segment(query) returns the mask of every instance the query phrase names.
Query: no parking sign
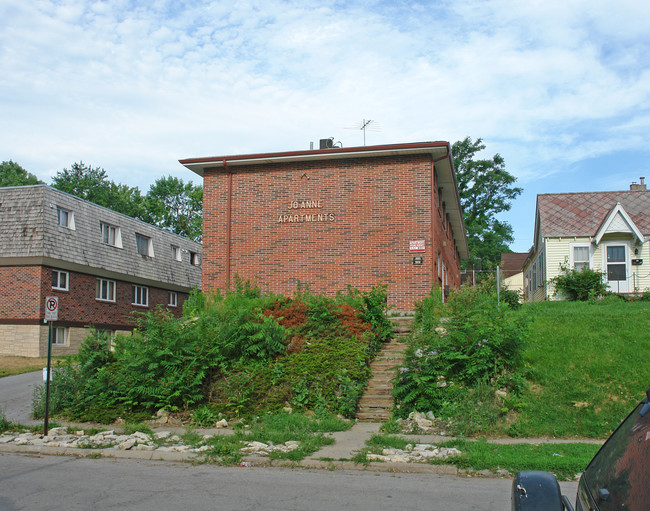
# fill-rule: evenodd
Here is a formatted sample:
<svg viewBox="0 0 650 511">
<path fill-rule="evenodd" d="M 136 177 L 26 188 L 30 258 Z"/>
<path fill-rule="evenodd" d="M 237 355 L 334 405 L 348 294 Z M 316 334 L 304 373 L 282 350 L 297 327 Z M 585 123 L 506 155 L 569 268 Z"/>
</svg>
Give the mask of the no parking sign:
<svg viewBox="0 0 650 511">
<path fill-rule="evenodd" d="M 45 304 L 45 321 L 58 321 L 58 313 L 59 301 L 58 297 L 49 296 L 51 297 L 46 297 Z"/>
</svg>

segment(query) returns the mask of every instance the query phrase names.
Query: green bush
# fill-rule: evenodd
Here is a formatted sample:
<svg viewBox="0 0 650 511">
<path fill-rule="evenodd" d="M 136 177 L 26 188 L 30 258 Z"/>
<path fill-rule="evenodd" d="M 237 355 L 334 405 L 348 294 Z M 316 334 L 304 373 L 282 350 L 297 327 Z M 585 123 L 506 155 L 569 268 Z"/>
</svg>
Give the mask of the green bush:
<svg viewBox="0 0 650 511">
<path fill-rule="evenodd" d="M 82 384 L 78 368 L 73 363 L 71 359 L 68 359 L 65 364 L 52 368 L 52 377 L 49 388 L 50 393 L 49 400 L 49 415 L 53 416 L 62 412 L 75 404 L 79 393 L 79 389 Z M 45 384 L 34 387 L 32 402 L 32 415 L 34 419 L 40 419 L 44 417 L 46 405 L 46 389 Z"/>
<path fill-rule="evenodd" d="M 195 421 L 200 423 L 212 420 L 211 413 L 223 412 L 230 416 L 252 415 L 265 410 L 276 410 L 292 403 L 301 408 L 314 410 L 320 415 L 332 412 L 352 417 L 369 374 L 368 363 L 369 353 L 392 332 L 386 318 L 386 287 L 380 285 L 367 292 L 350 291 L 347 295 L 334 298 L 301 293 L 300 298 L 307 306 L 301 324 L 285 328 L 269 311 L 286 310 L 273 305 L 292 302 L 282 296 L 264 295 L 249 283 L 236 279 L 234 289 L 223 294 L 205 295 L 195 291 L 184 304 L 183 317 L 177 318 L 161 307 L 137 316 L 137 327 L 130 336 L 116 336 L 112 353 L 107 339 L 99 332 L 92 332 L 84 342 L 76 359 L 59 368 L 51 389 L 51 413 L 65 414 L 73 419 L 110 422 L 117 416 L 143 418 L 157 409 L 184 410 L 209 403 L 195 412 Z M 44 407 L 42 391 L 38 390 L 34 400 L 34 413 L 42 415 Z M 362 319 L 376 325 L 376 329 L 366 331 Z M 292 352 L 288 351 L 289 340 L 298 339 Z M 354 303 L 353 309 L 341 305 Z"/>
<path fill-rule="evenodd" d="M 461 402 L 478 388 L 489 387 L 493 394 L 496 389 L 503 388 L 515 393 L 523 391 L 525 384 L 520 374 L 523 348 L 527 333 L 528 320 L 525 315 L 498 304 L 493 280 L 486 280 L 474 288 L 465 286 L 452 294 L 444 307 L 440 302 L 436 292 L 419 304 L 416 314 L 416 332 L 411 341 L 404 364 L 394 382 L 394 392 L 397 408 L 397 415 L 404 417 L 413 411 L 431 411 L 437 415 L 450 416 L 454 414 L 454 405 Z M 430 318 L 426 311 L 433 311 Z M 441 324 L 440 317 L 445 317 Z"/>
<path fill-rule="evenodd" d="M 603 279 L 604 274 L 588 268 L 584 268 L 581 270 L 572 269 L 565 265 L 561 265 L 561 269 L 562 273 L 549 280 L 555 287 L 555 294 L 562 293 L 571 301 L 584 301 L 600 297 L 606 294 L 608 290 L 606 284 Z"/>
<path fill-rule="evenodd" d="M 516 310 L 521 308 L 521 296 L 518 291 L 507 289 L 500 289 L 500 300 L 508 305 L 511 309 Z"/>
<path fill-rule="evenodd" d="M 433 332 L 437 327 L 441 326 L 441 320 L 445 314 L 445 308 L 442 299 L 442 293 L 440 288 L 436 285 L 432 287 L 428 296 L 415 304 L 415 315 L 414 322 L 416 326 L 416 331 L 427 332 Z"/>
</svg>

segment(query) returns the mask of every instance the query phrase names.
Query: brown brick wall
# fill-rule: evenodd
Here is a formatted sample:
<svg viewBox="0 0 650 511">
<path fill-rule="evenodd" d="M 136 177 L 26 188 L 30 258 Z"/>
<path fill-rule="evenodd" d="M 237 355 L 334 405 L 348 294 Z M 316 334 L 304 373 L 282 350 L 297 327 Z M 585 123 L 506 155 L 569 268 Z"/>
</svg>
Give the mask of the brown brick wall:
<svg viewBox="0 0 650 511">
<path fill-rule="evenodd" d="M 0 277 L 2 284 L 0 291 L 0 319 L 10 318 L 25 321 L 35 321 L 44 316 L 42 310 L 43 305 L 40 292 L 44 272 L 44 268 L 36 266 L 30 267 L 0 267 Z"/>
<path fill-rule="evenodd" d="M 52 268 L 35 266 L 31 267 L 0 267 L 0 276 L 5 284 L 0 301 L 0 323 L 35 324 L 42 321 L 44 317 L 44 304 L 46 296 L 57 296 L 59 300 L 59 320 L 57 324 L 61 326 L 85 326 L 91 324 L 101 328 L 129 328 L 134 326 L 132 314 L 135 310 L 141 312 L 153 309 L 157 305 L 168 306 L 168 291 L 159 288 L 149 287 L 149 307 L 133 306 L 132 283 L 116 280 L 116 302 L 100 301 L 96 299 L 96 284 L 97 280 L 95 276 L 69 271 L 68 291 L 56 290 L 52 289 Z M 182 313 L 182 306 L 189 294 L 178 292 L 178 306 L 169 308 L 177 317 Z"/>
<path fill-rule="evenodd" d="M 437 186 L 432 183 L 432 162 L 429 156 L 417 155 L 391 158 L 360 158 L 232 168 L 232 198 L 230 264 L 230 281 L 236 276 L 254 281 L 264 290 L 287 294 L 294 292 L 299 282 L 314 292 L 331 294 L 345 290 L 348 285 L 365 290 L 381 281 L 389 285 L 389 304 L 398 310 L 412 310 L 414 302 L 427 294 L 438 275 L 437 254 L 439 250 L 449 270 L 447 283 L 456 288 L 460 282 L 460 266 L 450 229 L 444 230 L 436 203 Z M 206 291 L 226 287 L 228 174 L 221 170 L 204 172 L 204 191 L 203 286 Z M 409 254 L 409 240 L 426 241 L 426 253 Z M 413 265 L 413 255 L 423 255 L 425 264 Z M 289 208 L 293 200 L 298 202 L 298 209 Z"/>
</svg>

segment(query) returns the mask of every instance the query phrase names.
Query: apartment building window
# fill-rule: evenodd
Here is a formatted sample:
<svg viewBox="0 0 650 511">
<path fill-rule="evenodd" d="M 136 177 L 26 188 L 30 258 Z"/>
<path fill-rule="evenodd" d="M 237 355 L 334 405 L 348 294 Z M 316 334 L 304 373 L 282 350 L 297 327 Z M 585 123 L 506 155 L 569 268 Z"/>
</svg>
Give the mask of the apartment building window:
<svg viewBox="0 0 650 511">
<path fill-rule="evenodd" d="M 148 306 L 148 288 L 144 286 L 133 285 L 133 300 L 132 304 L 140 306 Z"/>
<path fill-rule="evenodd" d="M 114 226 L 107 223 L 102 222 L 100 223 L 101 231 L 102 243 L 112 246 L 118 247 L 122 247 L 121 240 L 121 235 L 119 227 Z"/>
<path fill-rule="evenodd" d="M 194 265 L 195 266 L 199 266 L 200 262 L 198 253 L 194 252 L 190 252 L 190 264 Z"/>
<path fill-rule="evenodd" d="M 96 300 L 115 302 L 116 290 L 116 282 L 111 280 L 105 279 L 97 279 L 96 294 Z"/>
<path fill-rule="evenodd" d="M 178 301 L 178 299 L 177 292 L 173 291 L 170 291 L 169 294 L 168 302 L 168 306 L 173 307 L 177 307 Z"/>
<path fill-rule="evenodd" d="M 175 245 L 171 245 L 172 256 L 173 260 L 177 261 L 181 261 L 182 260 L 181 251 L 180 247 Z"/>
<path fill-rule="evenodd" d="M 56 210 L 57 212 L 57 224 L 64 227 L 74 230 L 74 216 L 72 212 L 57 206 Z"/>
<path fill-rule="evenodd" d="M 64 327 L 54 327 L 52 330 L 51 342 L 53 346 L 63 346 L 67 345 L 68 341 L 68 328 Z"/>
<path fill-rule="evenodd" d="M 69 287 L 69 276 L 68 272 L 57 270 L 52 270 L 52 289 L 68 291 Z"/>
<path fill-rule="evenodd" d="M 138 234 L 136 234 L 136 240 L 137 250 L 138 254 L 145 256 L 153 257 L 153 247 L 151 238 L 149 237 Z"/>
</svg>

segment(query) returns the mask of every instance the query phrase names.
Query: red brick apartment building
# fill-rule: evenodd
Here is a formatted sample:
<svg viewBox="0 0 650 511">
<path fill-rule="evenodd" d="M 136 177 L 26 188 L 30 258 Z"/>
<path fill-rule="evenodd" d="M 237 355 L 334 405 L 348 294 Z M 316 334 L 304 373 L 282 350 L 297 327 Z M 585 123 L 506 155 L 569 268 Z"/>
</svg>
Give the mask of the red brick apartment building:
<svg viewBox="0 0 650 511">
<path fill-rule="evenodd" d="M 0 188 L 0 277 L 3 283 L 0 292 L 0 355 L 38 357 L 47 354 L 48 326 L 44 324 L 46 297 L 53 296 L 59 298 L 58 321 L 54 322 L 53 355 L 74 354 L 87 335 L 90 326 L 113 333 L 131 331 L 135 325 L 133 312 L 145 312 L 160 304 L 180 316 L 183 303 L 192 289 L 200 286 L 200 272 L 201 244 L 43 185 Z"/>
<path fill-rule="evenodd" d="M 388 285 L 389 304 L 395 311 L 412 311 L 415 302 L 428 294 L 433 284 L 449 289 L 460 286 L 460 259 L 469 256 L 450 145 L 447 141 L 404 144 L 184 159 L 181 164 L 204 178 L 204 218 L 202 279 L 204 291 L 228 288 L 236 276 L 253 281 L 264 290 L 291 295 L 299 284 L 317 293 L 334 294 L 351 286 L 365 290 L 381 281 Z"/>
</svg>

